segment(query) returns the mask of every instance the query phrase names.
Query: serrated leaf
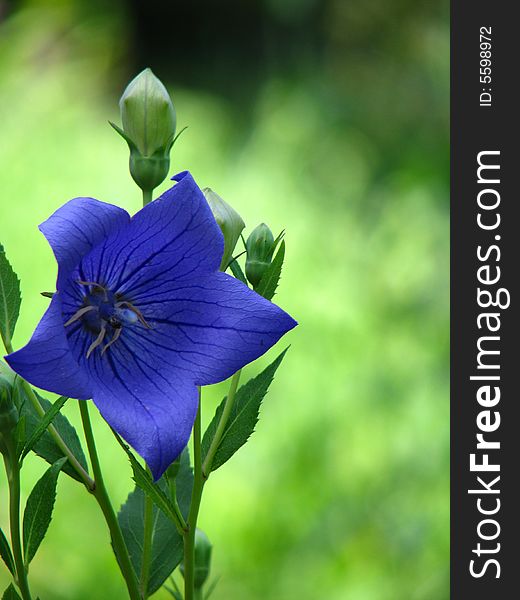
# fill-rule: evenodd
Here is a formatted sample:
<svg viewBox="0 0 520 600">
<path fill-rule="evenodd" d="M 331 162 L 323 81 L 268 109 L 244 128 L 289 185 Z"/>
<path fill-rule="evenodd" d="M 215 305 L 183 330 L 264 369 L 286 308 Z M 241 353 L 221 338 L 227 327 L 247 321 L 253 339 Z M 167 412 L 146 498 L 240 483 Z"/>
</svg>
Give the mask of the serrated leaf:
<svg viewBox="0 0 520 600">
<path fill-rule="evenodd" d="M 286 349 L 265 369 L 257 376 L 249 381 L 237 391 L 235 399 L 227 424 L 211 465 L 211 471 L 218 469 L 242 446 L 246 443 L 252 433 L 258 421 L 260 405 L 268 390 L 276 371 L 284 357 Z M 203 436 L 202 445 L 202 456 L 204 461 L 216 432 L 227 398 L 226 396 L 218 407 L 214 416 Z"/>
<path fill-rule="evenodd" d="M 88 472 L 88 468 L 84 453 L 79 438 L 75 429 L 64 415 L 58 412 L 53 419 L 53 425 L 65 443 L 74 455 L 83 468 Z M 65 456 L 49 432 L 45 430 L 32 449 L 36 454 L 45 460 L 50 464 L 54 464 L 59 459 Z M 26 417 L 26 439 L 30 439 L 38 428 L 41 422 L 41 418 L 31 402 L 18 384 L 19 394 L 21 400 L 17 403 L 20 415 Z M 82 480 L 70 464 L 67 462 L 62 469 L 64 473 L 81 482 Z M 51 410 L 53 405 L 47 400 L 36 394 L 46 414 Z"/>
<path fill-rule="evenodd" d="M 150 595 L 160 588 L 182 559 L 183 555 L 183 539 L 172 521 L 158 507 L 154 505 L 153 512 L 152 550 L 148 586 L 148 594 Z M 140 574 L 141 570 L 144 534 L 144 512 L 145 494 L 141 488 L 137 487 L 130 495 L 118 514 L 118 518 L 135 572 Z M 180 468 L 176 478 L 176 485 L 178 492 L 178 499 L 181 512 L 187 519 L 193 484 L 193 476 L 188 452 L 186 448 L 181 455 Z M 169 490 L 167 482 L 163 476 L 156 484 L 165 496 L 169 497 Z"/>
<path fill-rule="evenodd" d="M 9 543 L 2 529 L 0 527 L 0 554 L 5 564 L 13 576 L 15 575 L 15 568 L 14 561 Z"/>
<path fill-rule="evenodd" d="M 14 587 L 13 584 L 10 584 L 8 588 L 4 591 L 2 598 L 2 600 L 22 600 Z"/>
<path fill-rule="evenodd" d="M 238 279 L 243 283 L 248 286 L 247 280 L 243 271 L 236 259 L 235 259 L 230 263 L 229 268 L 230 268 L 232 272 L 234 277 Z"/>
<path fill-rule="evenodd" d="M 21 302 L 20 283 L 18 278 L 7 259 L 3 246 L 0 243 L 0 336 L 4 341 L 10 341 L 12 337 L 18 317 Z"/>
<path fill-rule="evenodd" d="M 28 565 L 35 555 L 47 531 L 52 518 L 52 514 L 55 501 L 58 476 L 67 459 L 61 458 L 50 467 L 38 481 L 31 492 L 27 501 L 23 519 L 23 537 L 24 559 L 25 564 Z"/>
<path fill-rule="evenodd" d="M 40 439 L 47 429 L 48 427 L 64 405 L 68 398 L 68 397 L 61 396 L 52 404 L 50 409 L 46 411 L 37 428 L 33 431 L 25 445 L 21 456 L 22 460 L 33 448 Z"/>
<path fill-rule="evenodd" d="M 279 283 L 285 254 L 285 243 L 283 240 L 273 260 L 263 275 L 255 290 L 258 294 L 269 300 L 271 300 L 274 296 Z"/>
</svg>

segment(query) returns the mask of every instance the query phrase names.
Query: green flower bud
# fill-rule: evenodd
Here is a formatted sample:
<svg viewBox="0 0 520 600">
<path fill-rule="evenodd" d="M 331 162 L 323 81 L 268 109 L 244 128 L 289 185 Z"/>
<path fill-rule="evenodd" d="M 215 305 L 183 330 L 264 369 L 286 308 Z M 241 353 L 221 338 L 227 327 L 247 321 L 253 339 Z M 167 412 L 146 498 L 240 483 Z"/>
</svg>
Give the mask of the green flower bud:
<svg viewBox="0 0 520 600">
<path fill-rule="evenodd" d="M 195 589 L 200 589 L 205 583 L 209 576 L 211 564 L 212 545 L 206 534 L 201 530 L 197 528 L 195 534 L 195 547 L 194 552 L 195 556 L 194 577 L 194 585 Z M 184 563 L 182 562 L 180 566 L 181 573 L 184 575 Z"/>
<path fill-rule="evenodd" d="M 246 243 L 247 257 L 245 267 L 246 277 L 255 288 L 260 281 L 265 271 L 271 262 L 276 245 L 276 243 L 272 233 L 268 226 L 263 223 L 254 229 L 248 238 Z"/>
<path fill-rule="evenodd" d="M 224 252 L 219 270 L 225 271 L 231 259 L 234 250 L 241 233 L 245 226 L 244 222 L 239 214 L 217 194 L 209 188 L 204 188 L 203 192 L 217 223 L 222 231 L 224 238 Z"/>
<path fill-rule="evenodd" d="M 18 421 L 18 411 L 13 401 L 12 388 L 12 384 L 0 375 L 0 434 L 7 435 L 14 429 Z"/>
<path fill-rule="evenodd" d="M 165 87 L 148 67 L 129 83 L 122 96 L 119 103 L 123 128 L 110 123 L 128 143 L 130 150 L 130 171 L 134 180 L 141 189 L 151 191 L 161 183 L 168 174 L 170 163 L 169 155 L 174 139 L 176 127 L 176 113 L 171 99 Z"/>
<path fill-rule="evenodd" d="M 170 97 L 165 87 L 148 67 L 138 75 L 129 83 L 122 96 L 119 103 L 123 128 L 124 132 L 134 143 L 142 156 L 148 157 L 154 155 L 156 151 L 167 147 L 171 142 L 175 134 L 176 124 L 176 113 Z"/>
</svg>

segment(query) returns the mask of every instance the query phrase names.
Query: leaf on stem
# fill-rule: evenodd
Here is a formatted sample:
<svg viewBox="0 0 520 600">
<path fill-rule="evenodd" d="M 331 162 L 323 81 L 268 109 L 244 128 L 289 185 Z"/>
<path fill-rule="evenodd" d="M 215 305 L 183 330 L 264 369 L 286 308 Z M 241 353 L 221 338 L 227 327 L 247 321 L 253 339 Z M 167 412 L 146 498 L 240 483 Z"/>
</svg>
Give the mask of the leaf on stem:
<svg viewBox="0 0 520 600">
<path fill-rule="evenodd" d="M 259 417 L 259 411 L 261 403 L 267 392 L 277 370 L 287 351 L 286 349 L 263 371 L 257 376 L 250 380 L 237 391 L 234 403 L 227 424 L 212 462 L 209 466 L 209 472 L 214 471 L 225 463 L 239 448 L 245 444 L 253 432 Z M 202 456 L 204 461 L 215 436 L 227 398 L 226 396 L 218 407 L 213 418 L 204 434 L 202 442 Z"/>
<path fill-rule="evenodd" d="M 2 598 L 2 600 L 22 600 L 14 587 L 13 584 L 10 584 L 8 588 L 4 591 Z"/>
<path fill-rule="evenodd" d="M 154 482 L 150 476 L 138 461 L 128 447 L 118 435 L 114 432 L 117 440 L 125 451 L 129 458 L 133 473 L 133 478 L 137 486 L 145 492 L 153 501 L 156 505 L 171 521 L 177 525 L 178 529 L 182 527 L 176 512 L 175 506 L 168 496 L 166 491 L 160 486 Z"/>
<path fill-rule="evenodd" d="M 52 419 L 52 424 L 64 442 L 87 473 L 88 467 L 79 438 L 75 429 L 63 414 L 57 412 Z M 39 429 L 42 419 L 19 384 L 15 388 L 15 399 L 20 415 L 25 417 L 26 439 L 31 440 L 35 432 Z M 31 449 L 50 464 L 54 464 L 57 460 L 65 456 L 47 429 L 45 429 Z M 36 394 L 41 406 L 45 410 L 44 420 L 53 408 L 54 404 Z M 62 469 L 64 473 L 81 482 L 81 478 L 69 463 L 67 462 Z"/>
<path fill-rule="evenodd" d="M 273 260 L 264 273 L 255 290 L 258 294 L 269 300 L 271 300 L 274 296 L 279 283 L 285 254 L 285 243 L 283 240 Z"/>
<path fill-rule="evenodd" d="M 60 458 L 48 469 L 35 485 L 29 496 L 24 513 L 23 522 L 23 535 L 24 561 L 27 566 L 35 555 L 41 543 L 45 536 L 51 521 L 53 509 L 55 501 L 58 476 L 67 459 L 65 458 Z"/>
<path fill-rule="evenodd" d="M 243 283 L 248 286 L 247 280 L 244 273 L 237 260 L 235 259 L 234 259 L 230 262 L 229 267 L 232 272 L 234 277 L 238 279 Z"/>
<path fill-rule="evenodd" d="M 217 585 L 220 580 L 220 576 L 218 576 L 209 584 L 206 592 L 204 598 L 204 600 L 209 600 L 210 597 L 213 593 L 216 588 Z"/>
<path fill-rule="evenodd" d="M 6 342 L 10 342 L 15 328 L 16 322 L 18 318 L 21 301 L 20 282 L 18 278 L 7 259 L 3 246 L 0 243 L 0 337 Z"/>
<path fill-rule="evenodd" d="M 68 398 L 68 397 L 61 396 L 52 404 L 50 409 L 46 411 L 37 428 L 33 430 L 29 439 L 25 445 L 21 456 L 22 460 L 33 448 L 40 439 L 47 429 L 48 427 L 64 405 Z"/>
<path fill-rule="evenodd" d="M 171 584 L 175 587 L 166 586 L 165 584 L 164 589 L 176 600 L 183 600 L 183 597 L 172 575 L 172 577 L 170 577 Z"/>
<path fill-rule="evenodd" d="M 0 554 L 5 564 L 13 576 L 15 575 L 15 568 L 14 561 L 10 546 L 8 540 L 0 527 Z"/>
<path fill-rule="evenodd" d="M 152 545 L 148 587 L 148 595 L 152 594 L 160 588 L 182 559 L 183 555 L 183 539 L 173 522 L 154 504 L 153 511 Z M 118 519 L 133 566 L 136 573 L 141 573 L 144 536 L 144 512 L 145 494 L 139 486 L 129 495 L 118 515 Z M 179 472 L 176 478 L 176 487 L 178 491 L 179 506 L 182 513 L 187 518 L 193 483 L 193 476 L 188 452 L 186 448 L 182 453 Z M 168 484 L 163 476 L 155 486 L 160 489 L 162 494 L 168 498 L 169 492 Z"/>
</svg>

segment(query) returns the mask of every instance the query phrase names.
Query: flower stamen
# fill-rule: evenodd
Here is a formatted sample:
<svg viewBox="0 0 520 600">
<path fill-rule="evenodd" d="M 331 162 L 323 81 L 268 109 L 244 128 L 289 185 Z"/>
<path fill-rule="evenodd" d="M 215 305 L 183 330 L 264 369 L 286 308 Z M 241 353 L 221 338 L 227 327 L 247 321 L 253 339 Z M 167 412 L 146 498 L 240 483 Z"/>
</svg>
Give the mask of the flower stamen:
<svg viewBox="0 0 520 600">
<path fill-rule="evenodd" d="M 103 348 L 101 352 L 101 356 L 105 355 L 104 354 L 110 346 L 116 342 L 120 336 L 122 331 L 122 328 L 117 328 L 119 329 L 116 329 L 114 334 L 112 338 Z"/>
<path fill-rule="evenodd" d="M 107 289 L 103 286 L 95 282 L 86 281 L 78 280 L 77 283 L 84 286 L 90 286 L 97 289 L 102 291 L 104 295 L 104 300 L 108 302 L 108 298 Z"/>
<path fill-rule="evenodd" d="M 66 327 L 77 321 L 83 317 L 84 315 L 93 310 L 97 307 L 91 306 L 85 306 L 78 310 L 64 325 Z"/>
<path fill-rule="evenodd" d="M 88 359 L 92 353 L 95 348 L 101 345 L 107 332 L 106 327 L 103 325 L 96 340 L 90 345 L 87 351 L 86 358 Z"/>
<path fill-rule="evenodd" d="M 125 301 L 115 303 L 115 308 L 125 308 L 129 310 L 135 314 L 140 322 L 148 329 L 152 329 L 151 325 L 147 322 L 139 309 L 138 309 L 129 302 Z"/>
</svg>

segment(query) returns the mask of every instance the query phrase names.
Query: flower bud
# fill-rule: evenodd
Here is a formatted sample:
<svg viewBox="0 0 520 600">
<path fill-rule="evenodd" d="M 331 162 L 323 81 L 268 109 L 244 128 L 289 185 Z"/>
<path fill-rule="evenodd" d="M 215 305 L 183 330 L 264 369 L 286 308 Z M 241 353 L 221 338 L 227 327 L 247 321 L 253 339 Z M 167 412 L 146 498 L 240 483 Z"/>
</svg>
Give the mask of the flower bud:
<svg viewBox="0 0 520 600">
<path fill-rule="evenodd" d="M 212 545 L 208 537 L 202 530 L 197 528 L 195 534 L 195 544 L 194 553 L 195 557 L 194 574 L 194 585 L 195 589 L 200 589 L 205 583 L 209 576 L 211 564 Z M 181 573 L 184 575 L 184 563 L 182 562 L 180 566 Z"/>
<path fill-rule="evenodd" d="M 12 392 L 12 385 L 4 377 L 0 376 L 0 434 L 7 435 L 14 429 L 18 421 L 18 411 L 13 401 Z"/>
<path fill-rule="evenodd" d="M 276 245 L 273 235 L 268 226 L 263 223 L 254 229 L 248 238 L 246 243 L 247 257 L 245 267 L 246 276 L 250 283 L 255 287 L 258 285 L 265 271 L 271 262 Z"/>
<path fill-rule="evenodd" d="M 176 125 L 176 113 L 171 99 L 165 87 L 159 79 L 147 68 L 134 78 L 128 85 L 119 101 L 123 129 L 111 123 L 114 128 L 127 142 L 130 149 L 130 171 L 134 180 L 141 189 L 151 191 L 161 183 L 167 176 L 170 164 L 169 154 L 174 140 Z"/>
<path fill-rule="evenodd" d="M 225 271 L 231 260 L 233 252 L 241 233 L 245 226 L 244 222 L 239 214 L 217 194 L 209 188 L 204 188 L 203 192 L 209 205 L 214 217 L 222 232 L 224 237 L 224 251 L 220 267 L 220 271 Z"/>
<path fill-rule="evenodd" d="M 151 157 L 157 150 L 166 148 L 171 142 L 175 133 L 176 125 L 176 113 L 170 97 L 165 87 L 148 67 L 138 75 L 129 83 L 122 96 L 119 103 L 123 128 L 124 132 L 134 143 L 142 156 Z"/>
</svg>

